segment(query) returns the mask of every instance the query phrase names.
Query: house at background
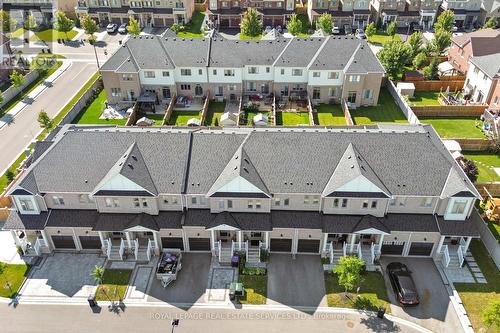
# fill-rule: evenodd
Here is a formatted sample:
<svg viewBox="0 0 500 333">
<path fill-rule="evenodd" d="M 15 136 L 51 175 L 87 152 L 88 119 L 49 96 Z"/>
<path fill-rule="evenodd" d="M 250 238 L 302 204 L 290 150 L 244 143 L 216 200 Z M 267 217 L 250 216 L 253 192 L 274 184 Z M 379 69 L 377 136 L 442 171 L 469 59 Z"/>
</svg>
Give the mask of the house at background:
<svg viewBox="0 0 500 333">
<path fill-rule="evenodd" d="M 141 36 L 131 38 L 112 55 L 100 69 L 109 103 L 140 100 L 143 94 L 155 94 L 158 104 L 174 95 L 192 98 L 209 96 L 218 100 L 223 99 L 234 102 L 243 96 L 260 95 L 264 97 L 274 95 L 278 100 L 299 99 L 307 100 L 309 95 L 313 102 L 339 102 L 342 98 L 357 106 L 377 104 L 384 69 L 365 41 L 359 40 L 351 36 L 319 38 L 298 38 L 261 41 L 249 41 L 229 40 L 221 38 L 203 39 L 187 39 L 175 37 Z"/>
<path fill-rule="evenodd" d="M 483 23 L 481 16 L 481 8 L 482 0 L 442 0 L 441 6 L 441 10 L 451 10 L 454 12 L 455 22 L 455 27 L 460 28 L 470 29 L 474 27 L 477 27 Z"/>
<path fill-rule="evenodd" d="M 335 26 L 343 29 L 348 25 L 351 29 L 364 28 L 370 23 L 370 0 L 335 0 L 331 1 L 323 0 L 308 0 L 307 10 L 309 19 L 314 25 L 322 14 L 326 12 L 332 15 L 332 19 Z"/>
<path fill-rule="evenodd" d="M 469 61 L 469 67 L 464 85 L 464 89 L 465 93 L 471 95 L 471 101 L 478 102 L 490 105 L 490 107 L 497 109 L 500 103 L 500 51 L 498 53 L 480 56 L 473 56 Z"/>
<path fill-rule="evenodd" d="M 9 80 L 9 76 L 12 68 L 14 64 L 12 62 L 14 58 L 12 52 L 9 38 L 5 35 L 0 33 L 0 83 L 5 82 L 3 81 Z"/>
<path fill-rule="evenodd" d="M 115 23 L 117 24 L 128 23 L 130 16 L 139 21 L 140 27 L 159 27 L 170 26 L 175 23 L 181 24 L 188 23 L 191 19 L 194 9 L 194 1 L 190 0 L 177 0 L 173 1 L 167 0 L 145 1 L 130 1 L 108 0 L 79 0 L 76 5 L 75 12 L 77 15 L 84 14 L 88 14 L 98 22 L 101 26 L 105 26 L 109 23 Z"/>
<path fill-rule="evenodd" d="M 500 53 L 500 29 L 494 29 L 488 28 L 469 33 L 465 33 L 462 35 L 453 37 L 450 48 L 448 50 L 448 60 L 453 66 L 458 71 L 465 74 L 468 72 L 469 60 L 474 57 Z"/>
<path fill-rule="evenodd" d="M 2 9 L 8 12 L 13 19 L 17 22 L 18 26 L 21 26 L 25 19 L 30 15 L 34 16 L 37 25 L 42 25 L 49 26 L 52 22 L 56 11 L 61 8 L 59 5 L 59 1 L 49 0 L 30 0 L 26 1 L 20 0 L 2 0 Z M 66 5 L 68 1 L 62 1 L 61 4 L 67 7 Z"/>
<path fill-rule="evenodd" d="M 29 255 L 39 255 L 57 250 L 70 251 L 102 251 L 111 260 L 122 260 L 124 248 L 133 260 L 146 261 L 163 248 L 178 248 L 188 252 L 211 252 L 222 262 L 228 262 L 234 249 L 258 252 L 306 253 L 332 257 L 333 262 L 348 254 L 358 255 L 371 267 L 380 255 L 445 258 L 445 265 L 460 266 L 472 238 L 479 237 L 476 226 L 480 218 L 473 205 L 481 197 L 429 125 L 377 125 L 369 129 L 270 128 L 260 129 L 242 128 L 237 131 L 208 129 L 191 130 L 184 128 L 150 130 L 141 128 L 85 127 L 67 125 L 50 141 L 38 146 L 33 163 L 8 191 L 15 208 L 6 221 L 4 229 L 11 230 L 16 243 Z"/>
</svg>

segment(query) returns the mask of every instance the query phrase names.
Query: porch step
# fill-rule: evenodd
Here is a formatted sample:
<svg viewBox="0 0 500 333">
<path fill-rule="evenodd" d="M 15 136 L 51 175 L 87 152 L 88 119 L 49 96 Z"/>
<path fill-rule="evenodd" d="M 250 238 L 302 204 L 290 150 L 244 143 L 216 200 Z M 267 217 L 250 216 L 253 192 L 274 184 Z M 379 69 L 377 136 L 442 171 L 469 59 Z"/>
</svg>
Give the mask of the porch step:
<svg viewBox="0 0 500 333">
<path fill-rule="evenodd" d="M 249 263 L 259 263 L 260 261 L 260 252 L 258 248 L 249 248 L 248 252 L 247 261 Z"/>
<path fill-rule="evenodd" d="M 231 264 L 231 260 L 233 253 L 232 255 L 231 248 L 229 247 L 222 247 L 221 250 L 219 261 L 220 264 Z"/>
</svg>

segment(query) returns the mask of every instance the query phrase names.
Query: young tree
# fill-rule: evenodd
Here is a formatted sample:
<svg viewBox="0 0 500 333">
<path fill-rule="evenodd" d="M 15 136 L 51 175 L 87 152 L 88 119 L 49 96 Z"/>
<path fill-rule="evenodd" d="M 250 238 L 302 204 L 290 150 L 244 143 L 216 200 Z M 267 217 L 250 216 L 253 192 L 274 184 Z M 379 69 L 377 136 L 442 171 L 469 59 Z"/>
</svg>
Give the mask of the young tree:
<svg viewBox="0 0 500 333">
<path fill-rule="evenodd" d="M 322 14 L 318 20 L 318 27 L 323 30 L 323 32 L 327 34 L 331 34 L 332 32 L 333 25 L 332 20 L 332 15 L 326 12 Z"/>
<path fill-rule="evenodd" d="M 459 157 L 458 161 L 460 165 L 469 179 L 474 183 L 477 179 L 479 172 L 477 167 L 473 161 L 464 157 Z"/>
<path fill-rule="evenodd" d="M 372 22 L 366 27 L 365 32 L 365 33 L 368 38 L 372 36 L 376 33 L 376 25 Z"/>
<path fill-rule="evenodd" d="M 22 95 L 23 86 L 25 82 L 25 78 L 21 72 L 17 71 L 14 70 L 10 75 L 9 77 L 11 81 L 13 86 L 21 89 L 21 93 Z"/>
<path fill-rule="evenodd" d="M 423 52 L 421 52 L 417 54 L 413 60 L 413 64 L 416 69 L 421 69 L 427 62 L 427 57 L 425 53 Z"/>
<path fill-rule="evenodd" d="M 446 48 L 450 46 L 452 36 L 450 32 L 443 30 L 439 30 L 434 33 L 434 38 L 432 41 L 432 45 L 434 50 L 438 55 L 443 53 Z"/>
<path fill-rule="evenodd" d="M 350 290 L 352 290 L 358 285 L 361 280 L 361 273 L 363 269 L 364 265 L 363 260 L 355 256 L 349 256 L 345 257 L 341 257 L 339 263 L 332 271 L 338 276 L 338 284 L 345 288 L 345 295 Z"/>
<path fill-rule="evenodd" d="M 80 19 L 80 23 L 86 34 L 89 35 L 89 40 L 95 40 L 94 32 L 95 33 L 99 31 L 97 23 L 87 14 L 83 14 Z"/>
<path fill-rule="evenodd" d="M 434 80 L 438 78 L 438 69 L 439 61 L 437 57 L 433 57 L 433 58 L 430 64 L 423 69 L 423 75 L 426 80 Z"/>
<path fill-rule="evenodd" d="M 484 28 L 493 28 L 493 29 L 497 27 L 498 23 L 498 19 L 495 17 L 490 17 L 486 23 L 485 22 Z"/>
<path fill-rule="evenodd" d="M 451 33 L 452 32 L 455 21 L 455 19 L 453 11 L 449 10 L 444 10 L 439 16 L 434 26 L 434 28 L 436 32 L 440 30 L 446 31 Z"/>
<path fill-rule="evenodd" d="M 56 14 L 55 23 L 54 25 L 56 29 L 57 30 L 65 33 L 66 38 L 69 38 L 68 37 L 67 33 L 72 30 L 73 26 L 73 20 L 69 19 L 64 12 L 60 11 L 57 11 Z"/>
<path fill-rule="evenodd" d="M 103 280 L 104 274 L 104 267 L 96 265 L 95 266 L 90 275 L 92 276 L 97 284 L 101 284 Z"/>
<path fill-rule="evenodd" d="M 46 129 L 50 129 L 53 127 L 53 123 L 52 121 L 46 112 L 42 109 L 39 113 L 38 115 L 38 119 L 37 119 L 39 123 L 41 128 Z"/>
<path fill-rule="evenodd" d="M 387 34 L 393 38 L 394 38 L 395 34 L 396 34 L 397 26 L 395 22 L 390 22 L 392 23 L 389 23 L 386 29 Z"/>
<path fill-rule="evenodd" d="M 15 27 L 17 23 L 14 19 L 12 19 L 8 12 L 3 10 L 0 10 L 0 20 L 2 29 L 4 33 L 12 31 Z"/>
<path fill-rule="evenodd" d="M 262 23 L 260 19 L 259 21 L 257 10 L 254 8 L 248 8 L 247 12 L 244 15 L 240 25 L 241 29 L 241 34 L 251 37 L 255 37 L 261 34 L 262 30 Z"/>
<path fill-rule="evenodd" d="M 288 32 L 292 34 L 293 35 L 297 35 L 302 32 L 302 21 L 298 19 L 297 15 L 294 12 L 291 16 L 287 26 Z"/>
<path fill-rule="evenodd" d="M 420 51 L 422 46 L 422 33 L 418 31 L 419 32 L 415 32 L 411 35 L 409 37 L 407 41 L 411 49 L 411 56 L 412 58 L 416 56 Z"/>
<path fill-rule="evenodd" d="M 132 35 L 137 36 L 140 34 L 140 26 L 138 20 L 137 20 L 132 17 L 130 17 L 129 20 L 128 32 Z"/>
<path fill-rule="evenodd" d="M 388 74 L 391 79 L 393 80 L 397 79 L 398 75 L 410 59 L 411 51 L 409 45 L 398 40 L 392 40 L 387 42 L 377 55 Z"/>
<path fill-rule="evenodd" d="M 491 301 L 485 309 L 484 308 L 481 314 L 483 322 L 488 326 L 488 330 L 493 326 L 497 328 L 500 328 L 500 301 L 496 300 L 497 301 Z"/>
<path fill-rule="evenodd" d="M 32 15 L 28 15 L 24 23 L 24 28 L 27 30 L 34 30 L 37 26 L 36 20 L 34 16 Z"/>
</svg>

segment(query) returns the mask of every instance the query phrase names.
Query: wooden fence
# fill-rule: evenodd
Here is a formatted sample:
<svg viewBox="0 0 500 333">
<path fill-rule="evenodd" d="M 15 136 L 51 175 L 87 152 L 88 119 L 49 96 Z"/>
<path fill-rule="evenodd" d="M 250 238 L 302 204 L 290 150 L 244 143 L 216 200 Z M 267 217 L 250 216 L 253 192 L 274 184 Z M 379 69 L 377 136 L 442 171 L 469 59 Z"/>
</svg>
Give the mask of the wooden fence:
<svg viewBox="0 0 500 333">
<path fill-rule="evenodd" d="M 172 96 L 171 100 L 166 110 L 165 115 L 163 119 L 163 125 L 168 125 L 168 123 L 170 119 L 174 109 L 176 103 L 177 95 L 174 93 Z"/>
<path fill-rule="evenodd" d="M 462 89 L 464 85 L 465 80 L 452 80 L 448 81 L 434 80 L 416 81 L 413 80 L 404 82 L 408 83 L 413 83 L 416 91 L 443 91 L 449 88 L 450 91 L 453 91 Z"/>
<path fill-rule="evenodd" d="M 201 126 L 203 126 L 205 122 L 205 121 L 208 111 L 210 101 L 210 97 L 208 93 L 207 96 L 205 98 L 201 112 L 201 119 L 200 117 L 201 122 Z"/>
<path fill-rule="evenodd" d="M 344 115 L 345 121 L 348 127 L 349 126 L 353 126 L 354 124 L 349 110 L 348 107 L 347 101 L 344 99 L 341 100 L 341 105 Z"/>
<path fill-rule="evenodd" d="M 315 126 L 313 114 L 313 109 L 310 97 L 308 95 L 307 102 L 307 106 L 309 117 L 309 126 Z"/>
<path fill-rule="evenodd" d="M 137 118 L 139 106 L 139 104 L 140 103 L 136 102 L 133 107 L 133 110 L 128 119 L 125 125 L 126 126 L 134 126 L 137 120 L 138 120 Z"/>
<path fill-rule="evenodd" d="M 272 111 L 272 126 L 276 126 L 276 98 L 274 94 L 273 94 Z M 239 126 L 239 123 L 238 124 Z"/>
<path fill-rule="evenodd" d="M 483 114 L 485 109 L 489 106 L 485 104 L 486 105 L 435 105 L 415 106 L 411 106 L 412 109 L 416 116 L 421 117 L 478 117 Z"/>
<path fill-rule="evenodd" d="M 491 196 L 496 197 L 500 197 L 500 183 L 476 183 L 475 185 L 480 194 L 485 198 L 488 196 L 488 191 Z"/>
<path fill-rule="evenodd" d="M 487 149 L 490 145 L 489 139 L 483 138 L 448 138 L 445 140 L 454 140 L 458 142 L 463 150 L 466 151 L 483 151 Z"/>
</svg>

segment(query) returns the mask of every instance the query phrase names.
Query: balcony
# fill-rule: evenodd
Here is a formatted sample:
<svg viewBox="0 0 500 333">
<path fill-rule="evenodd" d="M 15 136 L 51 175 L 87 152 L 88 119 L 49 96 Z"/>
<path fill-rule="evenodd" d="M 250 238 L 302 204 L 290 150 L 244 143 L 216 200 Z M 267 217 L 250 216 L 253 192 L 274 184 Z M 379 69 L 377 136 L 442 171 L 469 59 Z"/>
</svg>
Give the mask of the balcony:
<svg viewBox="0 0 500 333">
<path fill-rule="evenodd" d="M 75 13 L 80 14 L 84 14 L 88 13 L 89 7 L 87 2 L 85 1 L 78 1 L 76 6 L 75 7 Z"/>
</svg>

